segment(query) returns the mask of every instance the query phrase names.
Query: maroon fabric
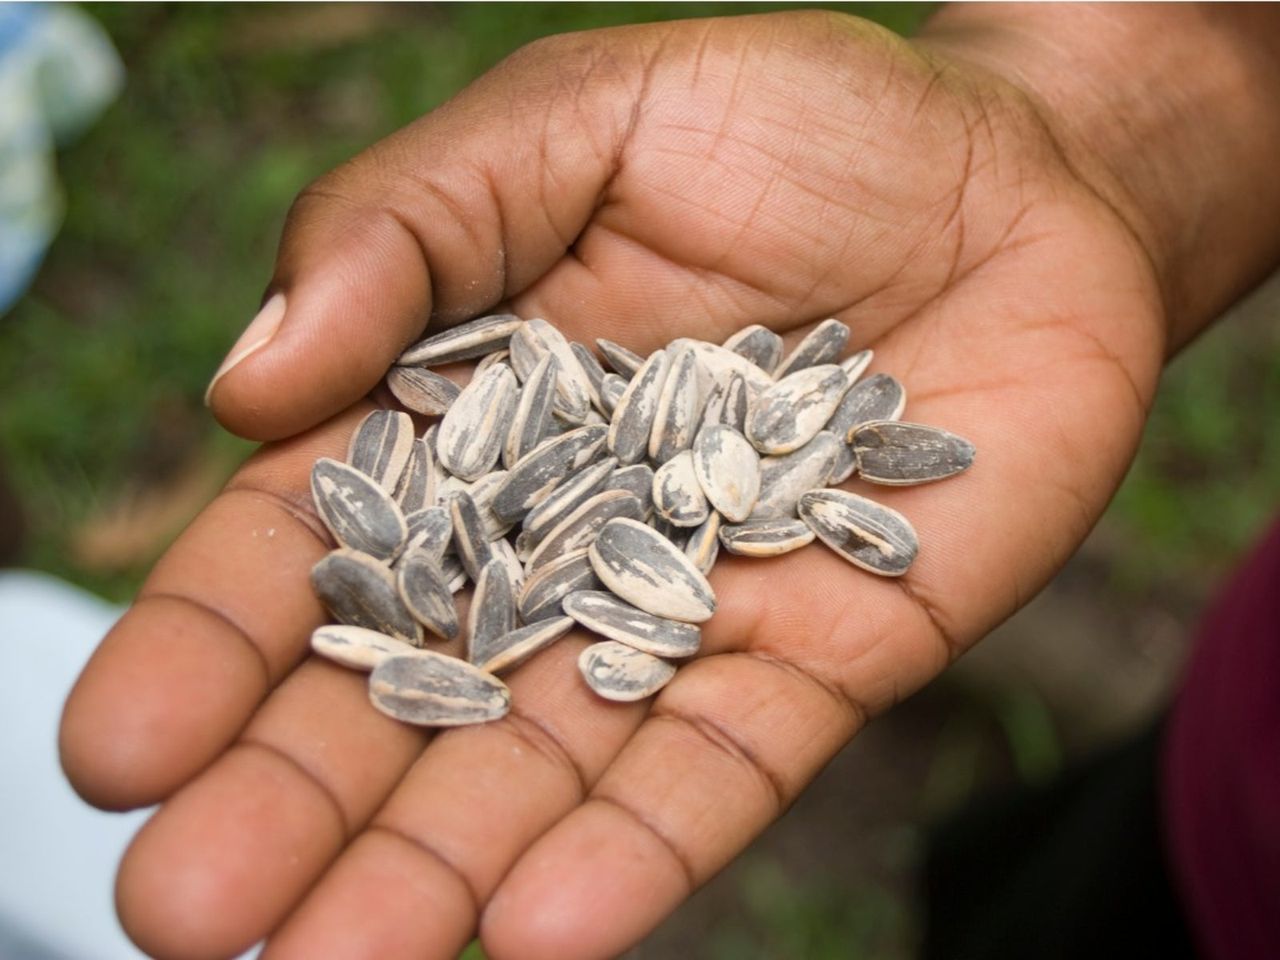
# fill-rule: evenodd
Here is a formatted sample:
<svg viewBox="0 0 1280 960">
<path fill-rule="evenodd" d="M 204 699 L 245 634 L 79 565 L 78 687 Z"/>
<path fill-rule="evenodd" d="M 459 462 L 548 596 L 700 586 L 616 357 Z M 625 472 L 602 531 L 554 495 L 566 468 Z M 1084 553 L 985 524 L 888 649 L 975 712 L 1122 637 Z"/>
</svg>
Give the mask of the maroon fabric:
<svg viewBox="0 0 1280 960">
<path fill-rule="evenodd" d="M 1276 525 L 1227 587 L 1203 621 L 1171 719 L 1164 751 L 1163 788 L 1169 851 L 1174 875 L 1202 950 L 1212 960 L 1280 959 L 1280 524 Z"/>
</svg>

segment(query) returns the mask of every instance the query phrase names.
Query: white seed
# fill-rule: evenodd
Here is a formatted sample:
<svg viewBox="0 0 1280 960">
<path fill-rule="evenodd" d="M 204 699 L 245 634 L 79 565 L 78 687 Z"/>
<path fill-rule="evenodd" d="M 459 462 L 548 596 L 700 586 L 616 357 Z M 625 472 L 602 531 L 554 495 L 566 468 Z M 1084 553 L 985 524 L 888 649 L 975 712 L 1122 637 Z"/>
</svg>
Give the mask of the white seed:
<svg viewBox="0 0 1280 960">
<path fill-rule="evenodd" d="M 504 365 L 494 365 L 470 382 L 441 421 L 437 442 L 437 455 L 444 466 L 454 475 L 469 481 L 477 479 L 494 467 L 515 407 L 517 383 L 510 369 Z"/>
<path fill-rule="evenodd" d="M 705 426 L 700 430 L 692 452 L 692 461 L 697 479 L 712 507 L 731 522 L 740 522 L 750 516 L 761 490 L 760 459 L 756 451 L 743 435 L 732 427 L 724 425 Z"/>
<path fill-rule="evenodd" d="M 317 654 L 348 668 L 369 671 L 388 656 L 413 654 L 417 649 L 404 641 L 382 633 L 362 627 L 346 625 L 326 625 L 316 629 L 311 636 L 311 649 Z"/>
<path fill-rule="evenodd" d="M 396 361 L 396 366 L 435 366 L 480 356 L 505 347 L 512 334 L 523 325 L 521 319 L 511 314 L 495 314 L 481 317 L 430 336 L 406 350 Z"/>
<path fill-rule="evenodd" d="M 339 544 L 363 552 L 379 559 L 389 560 L 400 552 L 407 537 L 407 526 L 400 508 L 387 492 L 370 478 L 353 467 L 329 458 L 321 458 L 314 464 L 311 475 L 311 488 L 320 518 Z"/>
<path fill-rule="evenodd" d="M 696 623 L 709 619 L 715 611 L 715 596 L 705 577 L 678 548 L 656 531 L 635 520 L 617 518 L 606 524 L 589 549 L 591 564 L 599 578 L 613 593 L 630 603 L 656 616 Z"/>
<path fill-rule="evenodd" d="M 415 436 L 412 419 L 404 412 L 377 409 L 364 418 L 353 434 L 349 443 L 347 463 L 373 480 L 388 493 L 393 492 L 411 454 Z"/>
<path fill-rule="evenodd" d="M 568 595 L 563 602 L 565 613 L 586 628 L 604 636 L 654 656 L 672 658 L 684 658 L 696 654 L 700 644 L 700 629 L 694 625 L 655 616 L 622 601 L 608 593 L 599 591 L 580 591 Z"/>
<path fill-rule="evenodd" d="M 747 418 L 746 436 L 760 452 L 768 454 L 785 454 L 803 446 L 827 423 L 849 386 L 847 374 L 837 365 L 828 364 L 802 369 L 779 381 L 755 399 Z"/>
<path fill-rule="evenodd" d="M 693 451 L 683 450 L 655 471 L 653 482 L 653 501 L 656 512 L 675 526 L 684 527 L 698 526 L 705 521 L 710 508 L 694 467 Z"/>
<path fill-rule="evenodd" d="M 675 667 L 669 663 L 616 641 L 604 641 L 592 645 L 583 650 L 578 661 L 579 669 L 588 685 L 601 697 L 611 700 L 625 702 L 641 700 L 656 693 L 671 680 L 675 673 Z"/>
</svg>

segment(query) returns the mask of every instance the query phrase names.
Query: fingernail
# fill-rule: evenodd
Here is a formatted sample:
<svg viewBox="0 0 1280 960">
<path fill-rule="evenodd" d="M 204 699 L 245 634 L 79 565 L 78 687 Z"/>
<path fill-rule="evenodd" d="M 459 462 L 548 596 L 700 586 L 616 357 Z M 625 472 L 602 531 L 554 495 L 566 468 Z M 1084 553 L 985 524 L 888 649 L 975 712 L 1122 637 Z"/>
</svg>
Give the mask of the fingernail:
<svg viewBox="0 0 1280 960">
<path fill-rule="evenodd" d="M 205 393 L 204 402 L 207 407 L 214 389 L 221 379 L 248 357 L 268 344 L 278 329 L 285 315 L 286 301 L 283 293 L 276 293 L 265 303 L 237 341 L 222 364 L 215 373 Z"/>
</svg>

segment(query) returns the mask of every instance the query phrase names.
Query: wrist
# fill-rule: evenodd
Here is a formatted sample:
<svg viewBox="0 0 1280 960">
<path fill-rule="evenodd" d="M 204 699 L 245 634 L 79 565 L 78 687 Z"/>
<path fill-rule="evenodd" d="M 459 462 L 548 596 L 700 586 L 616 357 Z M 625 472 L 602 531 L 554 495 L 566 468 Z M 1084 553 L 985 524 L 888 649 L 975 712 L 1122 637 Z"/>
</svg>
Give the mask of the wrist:
<svg viewBox="0 0 1280 960">
<path fill-rule="evenodd" d="M 1280 89 L 1280 10 L 1126 4 L 1101 7 L 1048 4 L 1029 6 L 957 6 L 945 8 L 921 33 L 921 43 L 948 57 L 984 68 L 1013 83 L 1029 96 L 1069 168 L 1126 223 L 1150 258 L 1164 297 L 1171 348 L 1177 348 L 1275 267 L 1280 257 L 1280 179 L 1273 174 L 1280 152 L 1280 121 L 1270 92 Z"/>
</svg>

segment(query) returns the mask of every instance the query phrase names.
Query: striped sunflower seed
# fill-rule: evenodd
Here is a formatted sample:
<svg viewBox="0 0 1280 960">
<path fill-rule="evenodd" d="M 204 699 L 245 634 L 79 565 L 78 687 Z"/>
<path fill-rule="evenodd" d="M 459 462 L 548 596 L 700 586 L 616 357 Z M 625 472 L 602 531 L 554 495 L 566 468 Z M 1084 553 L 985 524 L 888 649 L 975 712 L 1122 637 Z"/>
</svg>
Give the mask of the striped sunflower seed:
<svg viewBox="0 0 1280 960">
<path fill-rule="evenodd" d="M 694 350 L 701 367 L 705 372 L 708 393 L 711 383 L 726 380 L 735 372 L 742 376 L 751 395 L 755 396 L 773 385 L 774 379 L 770 374 L 746 358 L 724 347 L 704 341 L 686 338 L 678 338 L 667 347 L 668 352 L 674 353 L 686 347 Z"/>
<path fill-rule="evenodd" d="M 506 535 L 515 524 L 498 516 L 492 507 L 493 501 L 506 482 L 508 470 L 495 470 L 474 482 L 467 491 L 476 505 L 488 541 L 495 541 Z"/>
<path fill-rule="evenodd" d="M 573 340 L 569 346 L 585 378 L 592 404 L 599 411 L 607 416 L 608 412 L 604 410 L 600 390 L 602 382 L 606 372 L 590 349 L 583 344 Z"/>
<path fill-rule="evenodd" d="M 446 412 L 461 392 L 461 388 L 450 379 L 423 367 L 392 367 L 386 378 L 387 386 L 399 402 L 409 409 L 426 416 L 437 416 Z"/>
<path fill-rule="evenodd" d="M 455 554 L 447 553 L 440 559 L 441 572 L 451 594 L 457 594 L 470 581 L 462 562 Z"/>
<path fill-rule="evenodd" d="M 618 468 L 605 483 L 603 490 L 623 490 L 632 494 L 640 501 L 642 514 L 639 519 L 646 520 L 653 513 L 652 497 L 653 469 L 646 464 L 635 464 Z"/>
<path fill-rule="evenodd" d="M 524 568 L 516 553 L 515 549 L 507 539 L 499 539 L 490 543 L 491 556 L 502 563 L 511 586 L 513 596 L 518 596 L 523 587 L 525 576 Z"/>
<path fill-rule="evenodd" d="M 341 624 L 364 627 L 402 640 L 416 647 L 421 646 L 424 639 L 421 625 L 412 617 L 397 593 L 394 577 L 389 568 L 369 555 L 351 549 L 339 549 L 329 553 L 312 568 L 310 578 L 314 591 L 328 610 Z"/>
<path fill-rule="evenodd" d="M 750 361 L 763 370 L 772 371 L 778 367 L 783 357 L 784 347 L 782 338 L 774 332 L 760 325 L 751 325 L 737 332 L 724 341 L 723 346 Z"/>
<path fill-rule="evenodd" d="M 700 525 L 706 519 L 710 508 L 696 473 L 692 451 L 684 450 L 661 466 L 654 474 L 653 487 L 653 501 L 656 512 L 674 525 L 680 527 L 691 527 Z"/>
<path fill-rule="evenodd" d="M 393 496 L 403 513 L 407 515 L 423 508 L 434 502 L 434 492 L 431 488 L 432 474 L 430 460 L 433 456 L 423 439 L 417 439 L 413 442 L 409 458 L 395 488 Z"/>
<path fill-rule="evenodd" d="M 945 430 L 920 424 L 886 420 L 864 423 L 851 432 L 850 440 L 857 459 L 859 475 L 865 480 L 879 484 L 902 485 L 922 483 L 946 478 L 964 471 L 972 465 L 975 449 L 969 441 Z"/>
<path fill-rule="evenodd" d="M 906 572 L 918 553 L 918 539 L 913 528 L 902 514 L 866 498 L 842 490 L 815 490 L 802 495 L 799 505 L 800 516 L 823 542 L 842 557 L 860 568 L 882 576 L 899 576 Z"/>
<path fill-rule="evenodd" d="M 704 427 L 699 431 L 692 453 L 692 462 L 698 482 L 712 507 L 731 522 L 741 522 L 751 514 L 761 490 L 760 459 L 756 451 L 743 435 L 731 426 L 714 425 Z"/>
<path fill-rule="evenodd" d="M 699 384 L 699 367 L 695 352 L 687 347 L 674 355 L 660 393 L 648 442 L 649 458 L 663 465 L 678 453 L 689 448 L 698 425 L 701 408 L 701 392 Z"/>
<path fill-rule="evenodd" d="M 529 624 L 486 643 L 477 645 L 473 652 L 475 665 L 480 669 L 495 674 L 518 666 L 565 635 L 574 625 L 573 618 L 560 616 Z"/>
<path fill-rule="evenodd" d="M 794 517 L 800 497 L 804 492 L 825 486 L 843 451 L 848 449 L 841 439 L 826 431 L 820 431 L 813 439 L 797 450 L 781 456 L 760 458 L 760 494 L 750 516 L 751 520 Z"/>
<path fill-rule="evenodd" d="M 577 428 L 542 443 L 510 468 L 505 482 L 495 495 L 492 507 L 499 517 L 513 522 L 522 518 L 531 509 L 547 498 L 567 475 L 594 461 L 604 444 L 608 429 L 601 425 L 590 425 Z"/>
<path fill-rule="evenodd" d="M 906 400 L 905 387 L 889 374 L 878 373 L 853 385 L 845 395 L 829 420 L 826 429 L 847 440 L 854 429 L 864 423 L 885 420 L 898 420 L 904 411 Z"/>
<path fill-rule="evenodd" d="M 655 616 L 622 601 L 608 593 L 600 591 L 578 591 L 567 596 L 563 603 L 565 613 L 586 628 L 610 639 L 657 657 L 680 658 L 692 656 L 698 651 L 701 637 L 699 628 L 694 625 Z"/>
<path fill-rule="evenodd" d="M 396 574 L 396 589 L 404 606 L 416 620 L 439 637 L 450 640 L 459 637 L 460 627 L 449 583 L 441 567 L 439 560 L 426 551 L 421 551 L 406 558 L 398 567 Z"/>
<path fill-rule="evenodd" d="M 529 573 L 517 602 L 518 612 L 523 623 L 530 624 L 562 615 L 562 599 L 573 591 L 598 589 L 600 584 L 586 548 L 561 555 Z"/>
<path fill-rule="evenodd" d="M 321 458 L 314 464 L 311 475 L 311 490 L 321 519 L 339 544 L 368 554 L 378 559 L 389 560 L 400 552 L 407 537 L 407 526 L 399 506 L 384 489 L 356 468 L 329 458 Z"/>
<path fill-rule="evenodd" d="M 823 321 L 801 340 L 794 349 L 773 371 L 775 379 L 780 380 L 800 370 L 816 366 L 836 363 L 848 342 L 850 331 L 846 324 L 832 318 Z"/>
<path fill-rule="evenodd" d="M 656 693 L 672 679 L 676 668 L 665 661 L 616 641 L 602 641 L 583 649 L 578 661 L 579 669 L 590 688 L 605 699 L 626 702 L 642 700 Z"/>
<path fill-rule="evenodd" d="M 591 564 L 601 582 L 620 598 L 656 616 L 695 623 L 710 619 L 715 609 L 714 594 L 706 578 L 678 548 L 654 530 L 637 521 L 618 517 L 606 524 L 589 549 Z"/>
<path fill-rule="evenodd" d="M 310 647 L 315 653 L 350 669 L 369 671 L 388 656 L 413 654 L 418 649 L 401 640 L 366 628 L 347 625 L 328 625 L 317 628 L 311 635 Z"/>
<path fill-rule="evenodd" d="M 513 333 L 523 325 L 523 321 L 511 314 L 495 314 L 478 318 L 442 331 L 418 342 L 403 353 L 396 361 L 396 366 L 436 366 L 477 357 L 505 348 Z"/>
<path fill-rule="evenodd" d="M 515 377 L 506 365 L 494 365 L 469 383 L 440 422 L 436 453 L 442 465 L 454 475 L 468 481 L 476 480 L 494 467 L 515 407 L 517 386 Z"/>
<path fill-rule="evenodd" d="M 705 575 L 709 574 L 718 556 L 720 544 L 718 535 L 722 525 L 722 519 L 719 513 L 712 511 L 704 523 L 692 531 L 684 548 L 684 553 L 699 571 Z"/>
<path fill-rule="evenodd" d="M 510 354 L 509 349 L 500 349 L 487 354 L 480 359 L 473 372 L 473 376 L 478 376 L 491 366 L 500 363 L 510 366 L 509 360 Z"/>
<path fill-rule="evenodd" d="M 722 526 L 719 534 L 721 542 L 729 553 L 752 557 L 775 557 L 794 551 L 813 541 L 815 534 L 802 520 L 790 518 L 778 518 L 766 520 L 750 521 L 744 524 Z"/>
<path fill-rule="evenodd" d="M 393 492 L 411 454 L 415 438 L 413 423 L 408 414 L 398 411 L 376 410 L 364 418 L 351 437 L 347 458 L 347 463 L 373 480 L 388 493 Z"/>
<path fill-rule="evenodd" d="M 605 416 L 612 418 L 618 403 L 625 392 L 628 381 L 614 373 L 606 373 L 600 383 L 600 410 Z"/>
<path fill-rule="evenodd" d="M 545 499 L 526 515 L 523 522 L 523 531 L 528 534 L 528 544 L 535 548 L 549 532 L 580 505 L 601 490 L 617 466 L 616 458 L 608 457 L 588 466 L 575 476 L 567 478 Z"/>
<path fill-rule="evenodd" d="M 527 321 L 526 330 L 541 341 L 543 348 L 557 358 L 559 366 L 553 408 L 559 416 L 573 423 L 584 423 L 592 407 L 590 382 L 569 343 L 561 332 L 542 318 L 533 318 Z"/>
<path fill-rule="evenodd" d="M 840 361 L 839 365 L 845 370 L 851 384 L 856 383 L 869 366 L 874 357 L 874 352 L 869 349 L 864 349 Z"/>
<path fill-rule="evenodd" d="M 623 465 L 630 465 L 639 462 L 646 454 L 661 394 L 670 368 L 670 357 L 666 351 L 660 349 L 649 357 L 631 380 L 615 407 L 607 435 L 607 446 Z"/>
<path fill-rule="evenodd" d="M 645 358 L 614 342 L 606 339 L 596 339 L 596 345 L 614 373 L 620 376 L 626 381 L 630 381 L 644 364 Z"/>
<path fill-rule="evenodd" d="M 408 535 L 402 557 L 406 557 L 421 551 L 429 554 L 439 561 L 451 544 L 452 536 L 452 523 L 448 509 L 438 506 L 429 506 L 406 516 Z"/>
<path fill-rule="evenodd" d="M 449 504 L 456 553 L 471 581 L 476 581 L 482 568 L 493 558 L 483 520 L 473 498 L 466 492 L 457 492 L 450 497 Z"/>
<path fill-rule="evenodd" d="M 755 399 L 747 419 L 746 436 L 759 451 L 766 454 L 784 454 L 802 447 L 825 425 L 848 388 L 848 377 L 838 365 L 821 365 L 802 369 L 779 381 Z"/>
<path fill-rule="evenodd" d="M 371 673 L 369 687 L 371 701 L 378 710 L 398 720 L 422 726 L 449 727 L 501 719 L 510 709 L 510 691 L 499 679 L 463 661 L 424 650 L 412 656 L 391 657 L 381 662 Z"/>
<path fill-rule="evenodd" d="M 506 566 L 501 559 L 493 558 L 480 572 L 472 599 L 468 624 L 467 643 L 467 659 L 475 664 L 477 650 L 514 630 L 516 626 L 516 603 Z"/>
<path fill-rule="evenodd" d="M 726 379 L 713 383 L 700 422 L 703 427 L 719 424 L 729 426 L 740 432 L 744 431 L 749 405 L 749 398 L 745 380 L 740 374 L 733 372 Z"/>
<path fill-rule="evenodd" d="M 636 497 L 624 490 L 605 490 L 597 493 L 582 503 L 556 525 L 529 551 L 527 566 L 530 573 L 561 555 L 588 547 L 605 523 L 619 515 L 642 521 L 642 505 Z"/>
</svg>

